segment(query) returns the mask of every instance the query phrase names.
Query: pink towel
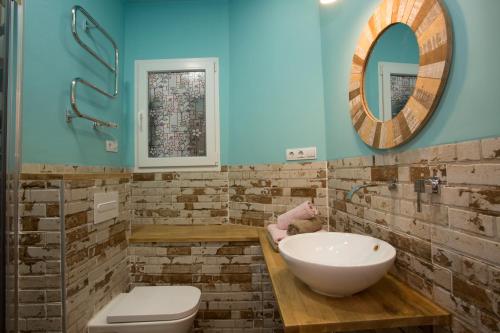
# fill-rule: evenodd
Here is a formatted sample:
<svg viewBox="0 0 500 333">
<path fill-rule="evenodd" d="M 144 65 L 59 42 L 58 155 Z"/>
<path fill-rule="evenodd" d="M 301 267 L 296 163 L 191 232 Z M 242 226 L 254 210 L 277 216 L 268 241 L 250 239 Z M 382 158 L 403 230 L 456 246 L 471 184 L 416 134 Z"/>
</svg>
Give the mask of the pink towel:
<svg viewBox="0 0 500 333">
<path fill-rule="evenodd" d="M 278 228 L 277 224 L 269 224 L 267 227 L 268 230 L 273 240 L 276 244 L 287 236 L 287 230 L 282 230 Z"/>
<path fill-rule="evenodd" d="M 298 219 L 310 219 L 318 214 L 318 212 L 314 205 L 311 202 L 307 201 L 303 203 L 283 214 L 277 217 L 277 222 L 278 228 L 283 230 L 287 230 L 288 226 L 293 220 Z"/>
</svg>

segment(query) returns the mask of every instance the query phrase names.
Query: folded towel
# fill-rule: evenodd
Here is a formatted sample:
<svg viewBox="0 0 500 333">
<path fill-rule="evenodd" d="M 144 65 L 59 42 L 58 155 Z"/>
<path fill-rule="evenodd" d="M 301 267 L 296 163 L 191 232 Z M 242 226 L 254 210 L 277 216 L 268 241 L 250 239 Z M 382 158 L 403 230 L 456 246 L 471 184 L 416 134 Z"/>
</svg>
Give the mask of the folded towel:
<svg viewBox="0 0 500 333">
<path fill-rule="evenodd" d="M 279 252 L 278 244 L 274 241 L 270 232 L 268 230 L 266 233 L 269 243 L 275 252 Z"/>
<path fill-rule="evenodd" d="M 287 232 L 286 230 L 282 230 L 278 228 L 277 224 L 269 224 L 267 227 L 267 229 L 271 237 L 275 244 L 276 244 L 287 236 Z"/>
<path fill-rule="evenodd" d="M 279 228 L 283 230 L 287 230 L 289 224 L 293 222 L 293 220 L 300 219 L 310 219 L 317 215 L 318 211 L 311 202 L 307 201 L 281 215 L 277 219 L 277 224 Z"/>
<path fill-rule="evenodd" d="M 296 219 L 289 225 L 287 229 L 287 233 L 289 236 L 299 234 L 316 232 L 322 229 L 322 224 L 323 226 L 322 220 L 317 217 L 315 217 L 309 220 Z"/>
</svg>

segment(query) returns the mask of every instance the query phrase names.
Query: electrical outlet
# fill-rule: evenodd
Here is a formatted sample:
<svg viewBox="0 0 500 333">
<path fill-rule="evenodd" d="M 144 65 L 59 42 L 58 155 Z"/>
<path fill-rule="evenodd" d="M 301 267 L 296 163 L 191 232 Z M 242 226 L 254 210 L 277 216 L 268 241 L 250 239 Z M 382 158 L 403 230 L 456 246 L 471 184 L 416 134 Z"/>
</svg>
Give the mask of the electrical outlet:
<svg viewBox="0 0 500 333">
<path fill-rule="evenodd" d="M 106 140 L 106 151 L 108 152 L 112 152 L 117 153 L 118 151 L 118 141 L 114 140 Z"/>
<path fill-rule="evenodd" d="M 286 152 L 286 159 L 290 161 L 297 160 L 313 160 L 317 159 L 317 148 L 315 147 L 309 147 L 307 148 L 299 148 L 287 149 Z"/>
</svg>

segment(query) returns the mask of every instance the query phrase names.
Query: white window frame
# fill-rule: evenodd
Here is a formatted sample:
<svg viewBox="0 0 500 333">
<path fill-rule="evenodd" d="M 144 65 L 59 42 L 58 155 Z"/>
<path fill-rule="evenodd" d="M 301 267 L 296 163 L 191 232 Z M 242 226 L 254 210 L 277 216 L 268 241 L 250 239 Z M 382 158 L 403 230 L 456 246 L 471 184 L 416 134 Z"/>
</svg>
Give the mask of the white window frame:
<svg viewBox="0 0 500 333">
<path fill-rule="evenodd" d="M 135 60 L 135 163 L 137 171 L 187 171 L 215 171 L 220 170 L 220 146 L 219 111 L 219 91 L 218 58 L 194 58 L 190 59 L 171 59 Z M 206 156 L 200 157 L 183 157 L 149 158 L 148 152 L 148 72 L 189 71 L 191 70 L 204 70 L 206 74 Z"/>
<path fill-rule="evenodd" d="M 391 106 L 391 88 L 390 79 L 392 74 L 407 75 L 418 75 L 419 64 L 388 62 L 379 62 L 378 66 L 379 90 L 379 113 L 382 117 L 381 121 L 387 121 L 392 119 Z"/>
</svg>

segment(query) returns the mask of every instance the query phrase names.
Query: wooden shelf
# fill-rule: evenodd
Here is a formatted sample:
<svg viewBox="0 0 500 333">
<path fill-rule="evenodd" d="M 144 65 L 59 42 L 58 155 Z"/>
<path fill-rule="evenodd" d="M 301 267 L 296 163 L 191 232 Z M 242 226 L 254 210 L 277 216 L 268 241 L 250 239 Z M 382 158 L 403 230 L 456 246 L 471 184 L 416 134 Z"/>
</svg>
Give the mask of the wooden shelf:
<svg viewBox="0 0 500 333">
<path fill-rule="evenodd" d="M 130 243 L 163 243 L 196 242 L 214 242 L 259 241 L 259 232 L 260 228 L 237 225 L 187 225 L 174 226 L 168 225 L 146 225 L 142 226 L 133 227 L 130 239 Z"/>
<path fill-rule="evenodd" d="M 278 303 L 284 326 L 286 332 L 314 333 L 325 332 L 345 332 L 357 330 L 436 325 L 449 325 L 451 317 L 449 313 L 431 301 L 389 275 L 383 278 L 380 282 L 368 289 L 351 297 L 341 298 L 332 298 L 320 295 L 312 291 L 289 271 L 285 262 L 280 255 L 273 250 L 267 239 L 266 234 L 262 231 L 259 236 L 263 252 L 273 286 L 275 296 Z"/>
<path fill-rule="evenodd" d="M 368 289 L 351 297 L 339 298 L 332 298 L 320 295 L 312 291 L 289 271 L 286 264 L 280 255 L 273 250 L 268 240 L 264 229 L 237 225 L 176 226 L 160 225 L 146 225 L 133 227 L 130 243 L 168 243 L 191 242 L 215 242 L 260 241 L 274 291 L 275 297 L 278 304 L 286 333 L 301 333 L 346 332 L 358 330 L 378 329 L 416 326 L 449 325 L 451 317 L 448 312 L 393 277 L 388 275 L 375 285 Z"/>
</svg>

